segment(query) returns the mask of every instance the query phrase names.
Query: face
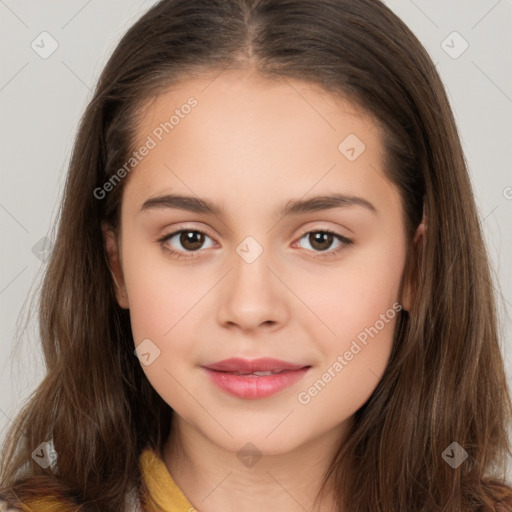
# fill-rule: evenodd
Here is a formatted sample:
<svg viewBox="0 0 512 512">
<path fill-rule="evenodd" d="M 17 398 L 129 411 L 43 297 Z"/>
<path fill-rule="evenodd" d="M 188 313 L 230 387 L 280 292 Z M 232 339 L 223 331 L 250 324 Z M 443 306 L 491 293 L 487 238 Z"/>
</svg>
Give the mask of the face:
<svg viewBox="0 0 512 512">
<path fill-rule="evenodd" d="M 406 254 L 403 213 L 397 188 L 384 175 L 380 131 L 371 119 L 355 106 L 308 83 L 296 81 L 272 82 L 253 74 L 232 71 L 184 81 L 146 105 L 135 145 L 136 152 L 123 194 L 119 237 L 105 231 L 106 243 L 117 284 L 119 305 L 129 308 L 135 344 L 144 371 L 153 387 L 175 412 L 175 417 L 217 444 L 234 452 L 250 441 L 264 454 L 284 453 L 335 430 L 341 433 L 377 386 L 389 360 L 399 309 L 406 306 L 401 283 Z M 284 369 L 287 363 L 296 366 L 277 375 L 238 375 L 204 368 L 229 358 L 281 360 L 266 370 Z"/>
</svg>

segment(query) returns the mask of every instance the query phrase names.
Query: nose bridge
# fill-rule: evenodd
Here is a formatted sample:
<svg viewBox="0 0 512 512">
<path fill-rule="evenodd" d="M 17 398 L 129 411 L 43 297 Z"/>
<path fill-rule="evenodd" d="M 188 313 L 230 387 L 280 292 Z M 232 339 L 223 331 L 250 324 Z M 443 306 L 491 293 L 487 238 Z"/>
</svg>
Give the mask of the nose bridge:
<svg viewBox="0 0 512 512">
<path fill-rule="evenodd" d="M 220 323 L 236 324 L 245 329 L 252 329 L 263 323 L 280 323 L 284 321 L 286 311 L 282 286 L 269 268 L 272 264 L 271 251 L 252 236 L 247 236 L 236 248 L 232 258 L 233 269 L 229 274 L 222 288 L 218 311 Z"/>
<path fill-rule="evenodd" d="M 236 255 L 233 255 L 234 273 L 232 280 L 232 293 L 236 293 L 240 299 L 249 302 L 268 300 L 273 292 L 272 274 L 267 266 L 271 266 L 272 255 L 270 250 L 266 241 L 258 242 L 254 236 L 246 236 L 235 249 Z"/>
</svg>

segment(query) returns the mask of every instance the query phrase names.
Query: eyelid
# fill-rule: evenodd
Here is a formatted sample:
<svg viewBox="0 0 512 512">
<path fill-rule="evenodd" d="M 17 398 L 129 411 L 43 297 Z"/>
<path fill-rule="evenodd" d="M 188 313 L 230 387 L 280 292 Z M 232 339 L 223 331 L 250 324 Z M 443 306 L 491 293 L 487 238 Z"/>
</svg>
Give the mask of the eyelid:
<svg viewBox="0 0 512 512">
<path fill-rule="evenodd" d="M 345 240 L 350 240 L 348 236 L 343 235 L 335 229 L 327 227 L 317 226 L 311 227 L 311 226 L 306 229 L 302 231 L 298 238 L 300 239 L 301 238 L 305 235 L 310 233 L 321 232 L 326 232 Z"/>
<path fill-rule="evenodd" d="M 186 225 L 182 225 L 178 224 L 177 226 L 172 229 L 172 230 L 161 236 L 156 236 L 156 241 L 159 241 L 171 238 L 173 236 L 183 231 L 192 231 L 201 233 L 207 236 L 213 240 L 215 239 L 206 228 L 201 227 L 199 228 L 194 226 L 194 227 Z"/>
</svg>

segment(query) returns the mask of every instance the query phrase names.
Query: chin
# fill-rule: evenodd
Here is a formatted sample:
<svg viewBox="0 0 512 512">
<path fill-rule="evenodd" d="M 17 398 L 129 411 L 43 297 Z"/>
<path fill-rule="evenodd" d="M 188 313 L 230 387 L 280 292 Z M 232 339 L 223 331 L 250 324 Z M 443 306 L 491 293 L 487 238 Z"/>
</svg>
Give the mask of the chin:
<svg viewBox="0 0 512 512">
<path fill-rule="evenodd" d="M 252 424 L 250 428 L 246 426 L 231 424 L 227 429 L 233 437 L 231 437 L 222 430 L 220 437 L 218 429 L 213 436 L 208 436 L 213 442 L 222 447 L 241 456 L 246 452 L 253 452 L 263 455 L 280 455 L 294 450 L 302 442 L 296 436 L 298 432 L 294 429 L 295 436 L 291 437 L 290 434 L 291 430 L 290 426 L 283 428 L 281 432 L 279 426 L 273 433 L 272 430 L 275 426 L 270 428 L 268 423 Z"/>
</svg>

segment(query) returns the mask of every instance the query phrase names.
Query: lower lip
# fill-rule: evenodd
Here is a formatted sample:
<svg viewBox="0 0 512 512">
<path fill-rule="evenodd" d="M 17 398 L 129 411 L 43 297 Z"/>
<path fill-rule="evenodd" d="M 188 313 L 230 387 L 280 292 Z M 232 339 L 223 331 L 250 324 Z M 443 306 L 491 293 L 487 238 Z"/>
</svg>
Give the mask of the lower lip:
<svg viewBox="0 0 512 512">
<path fill-rule="evenodd" d="M 306 373 L 310 367 L 302 368 L 298 370 L 289 370 L 276 374 L 266 376 L 240 375 L 219 371 L 212 370 L 208 368 L 202 367 L 209 376 L 214 384 L 223 390 L 237 397 L 247 399 L 256 399 L 265 398 L 275 394 L 299 381 Z"/>
</svg>

